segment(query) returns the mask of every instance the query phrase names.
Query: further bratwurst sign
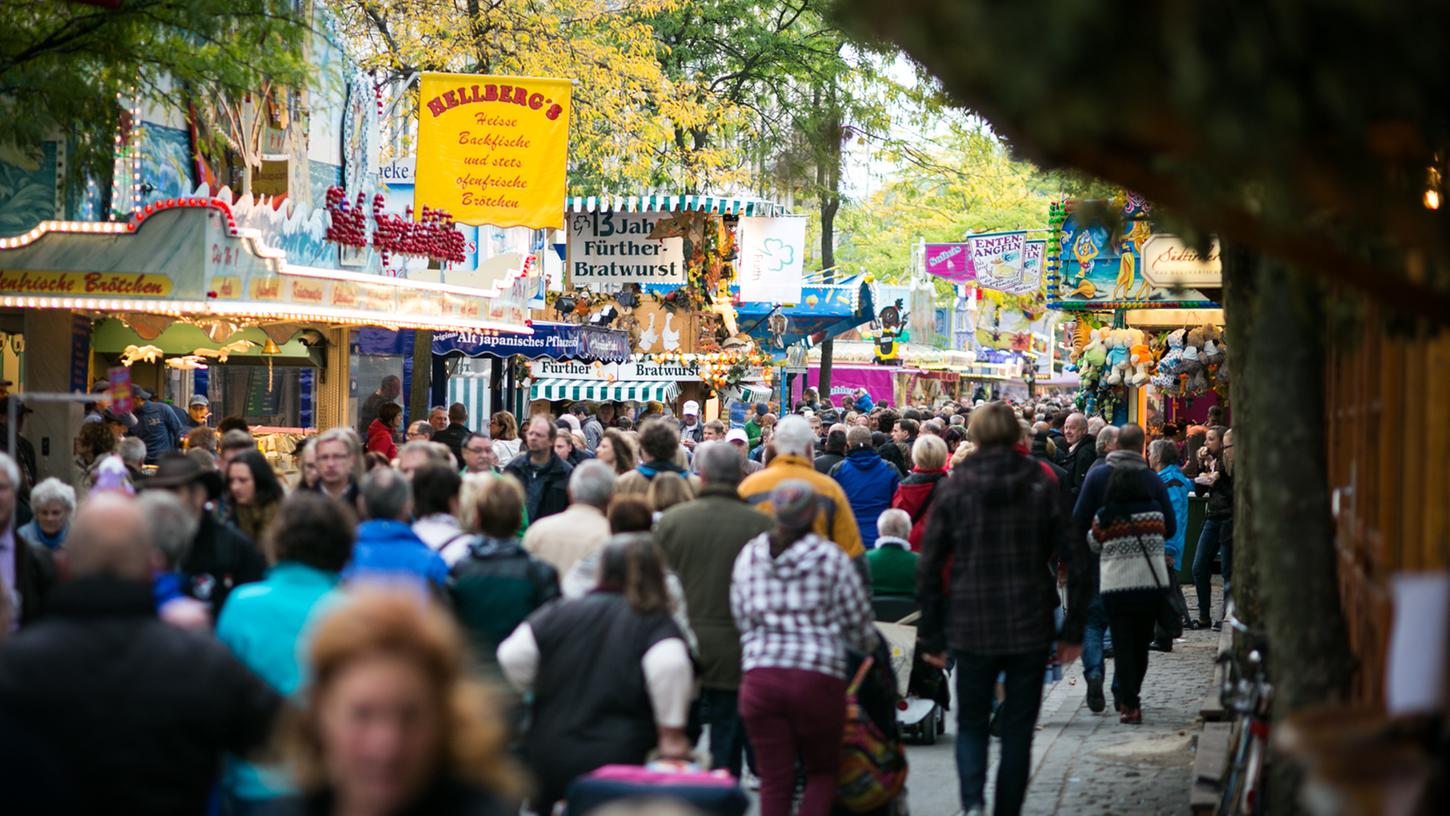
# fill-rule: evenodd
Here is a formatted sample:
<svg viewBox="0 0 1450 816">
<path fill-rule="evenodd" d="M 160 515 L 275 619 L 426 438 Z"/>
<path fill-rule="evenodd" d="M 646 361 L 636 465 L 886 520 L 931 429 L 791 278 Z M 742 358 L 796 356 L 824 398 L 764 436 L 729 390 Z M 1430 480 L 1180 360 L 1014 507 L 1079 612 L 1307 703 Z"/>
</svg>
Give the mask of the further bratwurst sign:
<svg viewBox="0 0 1450 816">
<path fill-rule="evenodd" d="M 457 223 L 543 229 L 563 227 L 571 83 L 567 80 L 428 73 L 421 75 L 414 215 L 421 219 L 424 206 L 448 212 Z"/>
</svg>

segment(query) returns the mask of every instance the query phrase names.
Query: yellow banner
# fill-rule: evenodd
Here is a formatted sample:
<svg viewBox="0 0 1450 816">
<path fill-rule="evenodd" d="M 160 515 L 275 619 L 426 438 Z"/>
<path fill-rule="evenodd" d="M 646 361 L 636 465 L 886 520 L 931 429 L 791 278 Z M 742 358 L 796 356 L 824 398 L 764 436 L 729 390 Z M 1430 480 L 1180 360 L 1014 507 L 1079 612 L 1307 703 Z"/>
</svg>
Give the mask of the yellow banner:
<svg viewBox="0 0 1450 816">
<path fill-rule="evenodd" d="M 569 80 L 426 73 L 421 76 L 417 165 L 415 171 L 414 217 L 421 219 L 423 206 L 446 210 L 459 223 L 500 227 L 563 228 L 571 84 Z"/>
</svg>

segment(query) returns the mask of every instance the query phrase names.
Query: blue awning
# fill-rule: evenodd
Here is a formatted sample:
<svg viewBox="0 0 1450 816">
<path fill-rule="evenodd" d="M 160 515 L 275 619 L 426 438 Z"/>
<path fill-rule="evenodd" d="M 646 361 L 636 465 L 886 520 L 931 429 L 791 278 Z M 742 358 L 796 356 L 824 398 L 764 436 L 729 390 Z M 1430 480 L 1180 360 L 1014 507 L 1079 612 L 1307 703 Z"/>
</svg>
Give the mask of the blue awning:
<svg viewBox="0 0 1450 816">
<path fill-rule="evenodd" d="M 570 323 L 534 321 L 532 335 L 497 335 L 462 332 L 435 332 L 432 341 L 433 355 L 440 356 L 460 353 L 470 357 L 489 356 L 505 357 L 517 354 L 532 359 L 540 358 L 594 360 L 617 362 L 627 360 L 631 352 L 628 332 Z"/>
<path fill-rule="evenodd" d="M 802 290 L 802 302 L 791 306 L 784 306 L 780 309 L 787 319 L 787 329 L 783 339 L 785 348 L 805 340 L 817 343 L 875 319 L 874 300 L 871 287 L 863 281 L 857 284 L 806 286 Z M 779 356 L 784 354 L 783 346 L 776 343 L 769 326 L 769 318 L 776 305 L 768 303 L 745 302 L 737 306 L 737 322 L 741 329 L 757 341 L 760 348 Z M 808 302 L 812 295 L 817 299 L 813 306 Z"/>
</svg>

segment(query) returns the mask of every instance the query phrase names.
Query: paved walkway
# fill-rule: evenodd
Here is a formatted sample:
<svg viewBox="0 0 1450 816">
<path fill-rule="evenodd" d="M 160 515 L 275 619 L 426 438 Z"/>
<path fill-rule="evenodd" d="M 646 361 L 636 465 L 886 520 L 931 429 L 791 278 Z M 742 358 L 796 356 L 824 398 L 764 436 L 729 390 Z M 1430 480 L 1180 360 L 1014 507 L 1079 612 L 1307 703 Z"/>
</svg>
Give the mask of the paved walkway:
<svg viewBox="0 0 1450 816">
<path fill-rule="evenodd" d="M 1209 689 L 1219 633 L 1205 630 L 1186 632 L 1171 653 L 1152 652 L 1143 695 L 1144 723 L 1139 726 L 1122 726 L 1110 706 L 1103 714 L 1091 714 L 1085 703 L 1086 687 L 1079 662 L 1066 672 L 1063 680 L 1047 688 L 1034 743 L 1033 772 L 1024 809 L 1025 814 L 1186 814 L 1199 706 Z M 913 816 L 949 816 L 960 813 L 953 749 L 954 716 L 946 736 L 936 746 L 911 746 L 908 753 L 912 765 L 909 802 Z M 988 789 L 989 806 L 998 748 L 994 741 Z M 1190 608 L 1196 610 L 1193 589 L 1185 586 Z M 1108 660 L 1109 683 L 1114 668 Z"/>
</svg>

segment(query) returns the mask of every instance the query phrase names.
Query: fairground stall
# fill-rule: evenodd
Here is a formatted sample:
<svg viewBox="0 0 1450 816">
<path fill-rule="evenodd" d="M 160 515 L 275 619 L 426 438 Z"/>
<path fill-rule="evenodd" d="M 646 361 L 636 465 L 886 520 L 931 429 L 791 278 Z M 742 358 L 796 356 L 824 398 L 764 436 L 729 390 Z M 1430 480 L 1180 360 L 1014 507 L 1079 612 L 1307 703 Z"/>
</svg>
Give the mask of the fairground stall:
<svg viewBox="0 0 1450 816">
<path fill-rule="evenodd" d="M 775 303 L 767 301 L 741 302 L 737 308 L 739 328 L 755 340 L 759 348 L 769 353 L 779 368 L 777 399 L 787 409 L 797 401 L 808 385 L 807 352 L 828 338 L 833 339 L 875 319 L 875 298 L 869 276 L 831 277 L 832 283 L 826 283 L 827 276 L 817 273 L 806 276 L 799 301 L 792 303 Z"/>
<path fill-rule="evenodd" d="M 964 403 L 996 399 L 1020 401 L 1036 395 L 1036 382 L 1053 378 L 1057 368 L 1052 339 L 1057 314 L 1048 309 L 1043 276 L 1047 239 L 1043 229 L 977 233 L 955 243 L 923 243 L 916 254 L 923 272 L 951 283 L 956 295 L 951 315 L 951 345 L 972 357 L 966 364 L 952 366 L 960 375 L 955 398 Z"/>
<path fill-rule="evenodd" d="M 1081 380 L 1074 404 L 1087 414 L 1101 416 L 1113 423 L 1138 422 L 1155 434 L 1165 422 L 1202 422 L 1209 408 L 1225 400 L 1229 375 L 1222 333 L 1223 314 L 1217 303 L 1221 273 L 1215 248 L 1201 252 L 1178 238 L 1153 232 L 1150 205 L 1134 195 L 1121 195 L 1110 201 L 1067 201 L 1051 205 L 1047 276 L 1050 308 L 1063 311 L 1072 324 L 1071 367 Z"/>
<path fill-rule="evenodd" d="M 121 99 L 111 184 L 72 180 L 63 139 L 32 153 L 0 152 L 7 195 L 0 197 L 0 327 L 16 360 L 15 390 L 36 395 L 87 393 L 114 368 L 124 369 L 131 382 L 183 414 L 197 395 L 207 397 L 213 426 L 223 416 L 248 421 L 275 462 L 284 460 L 293 438 L 312 429 L 355 423 L 360 402 L 410 376 L 403 355 L 370 357 L 357 332 L 367 326 L 396 331 L 465 331 L 479 335 L 530 334 L 526 296 L 516 282 L 528 271 L 526 261 L 483 276 L 464 269 L 471 247 L 447 211 L 390 204 L 379 185 L 378 139 L 383 90 L 327 36 L 318 36 L 310 58 L 317 72 L 309 88 L 260 92 L 235 99 L 194 97 L 185 105 Z M 36 409 L 25 430 L 40 453 L 40 474 L 68 478 L 82 409 L 77 403 Z M 317 11 L 319 31 L 332 25 L 325 10 Z"/>
<path fill-rule="evenodd" d="M 630 359 L 618 362 L 556 363 L 544 359 L 529 365 L 530 400 L 556 410 L 574 401 L 615 401 L 637 417 L 652 413 L 679 415 L 685 402 L 699 403 L 703 419 L 729 415 L 730 404 L 769 400 L 774 392 L 775 360 L 741 324 L 736 303 L 794 303 L 801 298 L 801 256 L 805 223 L 771 202 L 728 197 L 659 195 L 631 197 L 575 197 L 567 202 L 564 263 L 561 280 L 551 283 L 543 315 L 551 321 L 618 330 L 629 338 Z"/>
</svg>

